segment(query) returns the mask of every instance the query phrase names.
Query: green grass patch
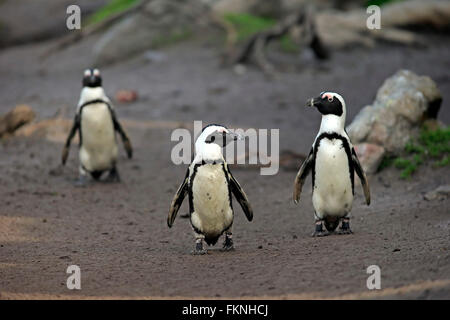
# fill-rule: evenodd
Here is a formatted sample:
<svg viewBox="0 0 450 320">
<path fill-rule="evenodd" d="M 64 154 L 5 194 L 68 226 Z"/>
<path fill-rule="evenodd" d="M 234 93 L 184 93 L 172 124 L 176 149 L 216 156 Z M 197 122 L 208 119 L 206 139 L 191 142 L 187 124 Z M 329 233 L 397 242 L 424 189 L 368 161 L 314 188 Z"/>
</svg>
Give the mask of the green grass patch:
<svg viewBox="0 0 450 320">
<path fill-rule="evenodd" d="M 249 14 L 244 13 L 240 14 L 229 13 L 229 14 L 224 15 L 224 19 L 230 23 L 234 26 L 237 32 L 237 40 L 242 41 L 247 39 L 256 33 L 262 31 L 266 30 L 270 28 L 276 24 L 276 20 L 271 18 L 261 17 Z"/>
<path fill-rule="evenodd" d="M 107 4 L 94 13 L 88 17 L 87 21 L 87 25 L 99 23 L 112 15 L 123 11 L 129 8 L 138 2 L 140 0 L 110 0 Z"/>
<path fill-rule="evenodd" d="M 370 6 L 371 5 L 376 5 L 381 6 L 385 4 L 394 2 L 405 1 L 403 0 L 367 0 L 366 3 L 366 7 Z"/>
<path fill-rule="evenodd" d="M 440 128 L 434 131 L 424 128 L 421 133 L 419 139 L 419 143 L 425 147 L 427 154 L 434 158 L 438 158 L 445 154 L 450 153 L 450 126 L 445 128 Z"/>
<path fill-rule="evenodd" d="M 445 156 L 442 160 L 438 161 L 437 161 L 434 163 L 435 167 L 444 167 L 449 165 L 450 163 L 450 156 L 446 155 L 448 156 Z"/>
<path fill-rule="evenodd" d="M 433 130 L 423 127 L 417 140 L 408 142 L 405 146 L 405 156 L 396 158 L 390 157 L 386 157 L 381 163 L 378 169 L 379 172 L 383 169 L 392 165 L 401 170 L 401 178 L 406 179 L 410 177 L 413 173 L 417 171 L 420 166 L 426 162 L 431 162 L 434 167 L 444 167 L 450 165 L 450 127 L 440 128 Z"/>
</svg>

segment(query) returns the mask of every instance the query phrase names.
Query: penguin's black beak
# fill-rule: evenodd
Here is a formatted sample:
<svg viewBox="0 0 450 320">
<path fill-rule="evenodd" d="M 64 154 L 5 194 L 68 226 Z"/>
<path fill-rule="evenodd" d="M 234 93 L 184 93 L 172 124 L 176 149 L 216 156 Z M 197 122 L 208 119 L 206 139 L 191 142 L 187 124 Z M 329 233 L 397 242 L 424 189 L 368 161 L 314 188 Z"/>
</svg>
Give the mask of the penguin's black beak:
<svg viewBox="0 0 450 320">
<path fill-rule="evenodd" d="M 102 78 L 99 76 L 91 75 L 89 76 L 85 76 L 83 79 L 83 86 L 86 87 L 98 87 L 102 85 Z"/>
<path fill-rule="evenodd" d="M 305 106 L 308 107 L 315 107 L 317 102 L 318 102 L 318 98 L 312 98 L 308 99 Z"/>
</svg>

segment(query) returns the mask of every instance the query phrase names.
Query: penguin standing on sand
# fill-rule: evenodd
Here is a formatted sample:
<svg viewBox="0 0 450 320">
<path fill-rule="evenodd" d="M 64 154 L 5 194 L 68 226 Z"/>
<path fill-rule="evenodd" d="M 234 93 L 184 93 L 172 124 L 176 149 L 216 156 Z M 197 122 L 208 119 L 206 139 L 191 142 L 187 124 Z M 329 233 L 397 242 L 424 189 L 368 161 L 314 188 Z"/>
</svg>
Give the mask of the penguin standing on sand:
<svg viewBox="0 0 450 320">
<path fill-rule="evenodd" d="M 203 240 L 209 245 L 214 245 L 220 236 L 225 232 L 225 240 L 223 244 L 223 250 L 233 250 L 232 227 L 234 214 L 231 193 L 235 196 L 249 221 L 253 219 L 253 211 L 246 195 L 230 171 L 220 149 L 230 142 L 239 139 L 240 136 L 231 132 L 225 127 L 218 125 L 209 125 L 204 128 L 195 143 L 195 158 L 189 167 L 182 183 L 175 195 L 171 204 L 167 221 L 169 228 L 172 227 L 178 211 L 187 194 L 189 198 L 190 220 L 195 234 L 196 244 L 193 254 L 203 254 L 207 253 L 203 246 Z"/>
<path fill-rule="evenodd" d="M 346 106 L 344 100 L 339 94 L 331 92 L 323 92 L 316 98 L 312 98 L 307 102 L 307 106 L 314 107 L 322 114 L 322 119 L 320 129 L 309 154 L 303 163 L 295 179 L 293 196 L 294 202 L 298 203 L 303 185 L 308 174 L 312 171 L 312 185 L 313 189 L 312 200 L 315 211 L 315 230 L 312 236 L 323 236 L 335 230 L 341 220 L 340 234 L 347 234 L 352 233 L 350 227 L 349 216 L 352 206 L 354 194 L 354 171 L 361 180 L 367 205 L 370 205 L 370 192 L 367 179 L 348 136 L 345 130 Z M 324 231 L 323 224 L 328 231 Z"/>
<path fill-rule="evenodd" d="M 66 141 L 62 155 L 62 165 L 66 163 L 72 138 L 78 131 L 80 144 L 79 153 L 80 164 L 79 169 L 79 178 L 78 185 L 85 185 L 87 181 L 87 175 L 90 174 L 94 180 L 98 180 L 105 171 L 110 172 L 106 181 L 115 182 L 120 182 L 120 177 L 116 165 L 118 153 L 118 149 L 115 132 L 119 132 L 125 147 L 128 157 L 132 158 L 132 147 L 129 139 L 116 117 L 115 112 L 108 97 L 106 96 L 102 86 L 102 79 L 98 69 L 88 69 L 84 71 L 83 86 L 80 97 L 74 122 Z"/>
</svg>

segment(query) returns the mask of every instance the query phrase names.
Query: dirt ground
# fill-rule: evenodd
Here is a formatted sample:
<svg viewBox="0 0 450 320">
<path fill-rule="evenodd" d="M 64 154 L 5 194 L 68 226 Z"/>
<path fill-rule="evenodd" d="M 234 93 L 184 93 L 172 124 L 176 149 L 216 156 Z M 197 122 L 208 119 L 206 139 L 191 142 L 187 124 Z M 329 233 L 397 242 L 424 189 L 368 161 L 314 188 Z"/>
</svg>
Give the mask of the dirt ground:
<svg viewBox="0 0 450 320">
<path fill-rule="evenodd" d="M 450 200 L 424 201 L 423 194 L 441 185 L 450 183 L 449 169 L 424 167 L 409 181 L 399 180 L 399 172 L 393 168 L 371 177 L 372 204 L 368 207 L 363 204 L 362 191 L 358 187 L 352 214 L 353 235 L 310 238 L 314 223 L 309 179 L 298 207 L 290 200 L 295 172 L 281 170 L 276 176 L 261 176 L 256 169 L 234 169 L 234 174 L 245 190 L 254 208 L 254 220 L 250 224 L 235 201 L 234 252 L 220 252 L 220 243 L 204 256 L 191 256 L 194 240 L 188 220 L 178 217 L 173 228 L 168 230 L 166 219 L 170 202 L 185 173 L 186 165 L 175 166 L 170 159 L 172 129 L 180 122 L 188 124 L 195 120 L 219 123 L 232 127 L 280 128 L 280 149 L 307 153 L 320 124 L 320 115 L 312 110 L 303 108 L 304 100 L 324 90 L 340 92 L 346 99 L 348 107 L 347 124 L 363 106 L 372 102 L 377 90 L 386 78 L 402 68 L 431 76 L 437 83 L 444 97 L 439 119 L 450 124 L 450 44 L 447 37 L 430 37 L 431 47 L 411 48 L 383 45 L 373 49 L 355 49 L 335 53 L 329 62 L 316 62 L 307 56 L 283 58 L 273 56 L 283 70 L 275 80 L 267 78 L 251 67 L 243 76 L 220 66 L 218 49 L 207 42 L 193 41 L 163 49 L 163 61 L 151 62 L 140 56 L 132 60 L 102 69 L 105 90 L 112 97 L 118 89 L 135 89 L 141 97 L 136 103 L 116 105 L 117 113 L 126 125 L 135 148 L 135 157 L 129 161 L 122 152 L 118 168 L 124 181 L 120 184 L 97 183 L 84 188 L 74 188 L 73 182 L 77 176 L 77 147 L 73 144 L 68 163 L 62 172 L 55 171 L 59 164 L 62 144 L 37 137 L 6 139 L 0 145 L 0 299 L 34 298 L 141 298 L 355 298 L 450 298 Z M 27 103 L 37 111 L 39 120 L 58 114 L 71 119 L 80 93 L 82 70 L 90 65 L 95 37 L 45 59 L 41 56 L 50 43 L 15 47 L 0 52 L 0 114 L 18 104 Z M 66 286 L 66 268 L 73 264 L 81 266 L 82 290 L 69 291 Z M 382 291 L 369 291 L 366 287 L 367 267 L 371 265 L 380 265 Z M 180 211 L 187 212 L 187 200 Z"/>
</svg>

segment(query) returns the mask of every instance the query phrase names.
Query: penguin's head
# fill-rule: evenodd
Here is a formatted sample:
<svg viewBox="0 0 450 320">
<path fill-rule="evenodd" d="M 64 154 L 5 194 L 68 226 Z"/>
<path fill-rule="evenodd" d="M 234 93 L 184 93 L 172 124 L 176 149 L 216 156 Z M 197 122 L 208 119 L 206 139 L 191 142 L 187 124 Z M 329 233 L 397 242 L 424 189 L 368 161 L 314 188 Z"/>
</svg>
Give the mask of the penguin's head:
<svg viewBox="0 0 450 320">
<path fill-rule="evenodd" d="M 322 92 L 318 97 L 309 99 L 305 105 L 311 107 L 316 107 L 319 112 L 323 115 L 334 115 L 340 117 L 343 115 L 345 116 L 346 108 L 345 102 L 342 96 L 336 93 L 332 92 Z"/>
<path fill-rule="evenodd" d="M 82 80 L 83 87 L 89 87 L 93 88 L 102 86 L 102 80 L 100 72 L 98 69 L 94 68 L 95 69 L 87 69 L 84 71 L 83 82 Z"/>
<path fill-rule="evenodd" d="M 197 139 L 195 145 L 196 153 L 201 155 L 203 159 L 214 160 L 222 157 L 221 149 L 231 142 L 238 140 L 242 140 L 242 136 L 238 134 L 232 132 L 224 126 L 216 124 L 211 124 L 204 127 L 201 133 Z"/>
</svg>

